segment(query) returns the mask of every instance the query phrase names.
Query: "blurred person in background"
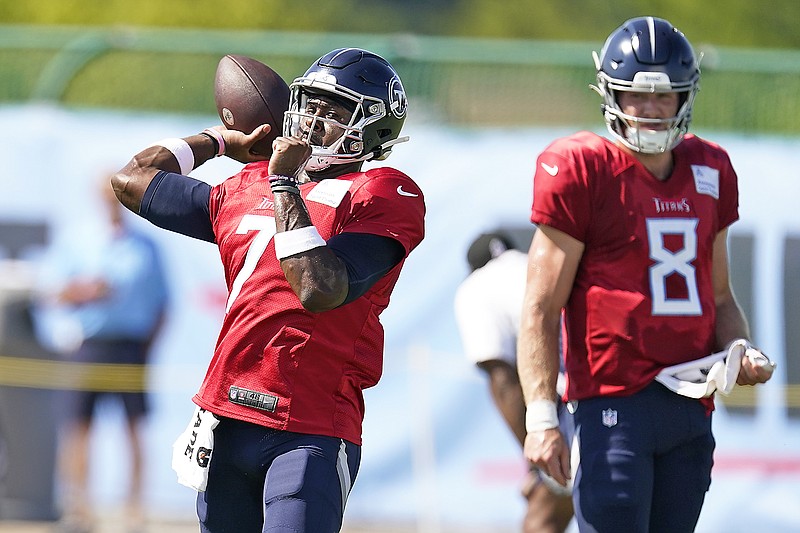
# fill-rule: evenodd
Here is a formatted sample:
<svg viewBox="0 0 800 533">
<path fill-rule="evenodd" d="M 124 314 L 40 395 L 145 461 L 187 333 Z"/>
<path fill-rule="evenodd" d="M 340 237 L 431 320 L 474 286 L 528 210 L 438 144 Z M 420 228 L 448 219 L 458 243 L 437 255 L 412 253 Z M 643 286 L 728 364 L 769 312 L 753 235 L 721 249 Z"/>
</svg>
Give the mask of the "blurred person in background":
<svg viewBox="0 0 800 533">
<path fill-rule="evenodd" d="M 577 523 L 581 532 L 690 532 L 695 529 L 710 482 L 715 444 L 711 423 L 715 391 L 729 392 L 735 384 L 752 385 L 768 381 L 775 366 L 749 343 L 749 325 L 731 289 L 727 249 L 728 227 L 738 219 L 738 183 L 729 156 L 720 146 L 687 133 L 701 73 L 694 51 L 686 37 L 665 19 L 638 16 L 611 32 L 596 60 L 597 91 L 603 99 L 603 114 L 611 139 L 584 131 L 554 142 L 540 154 L 536 163 L 531 221 L 538 226 L 531 245 L 517 362 L 526 401 L 525 457 L 563 485 L 575 473 L 573 497 Z M 556 408 L 560 401 L 556 386 L 559 369 L 559 335 L 562 330 L 567 381 L 566 398 L 574 415 L 577 439 L 570 445 L 559 430 Z"/>
<path fill-rule="evenodd" d="M 142 499 L 143 469 L 143 451 L 140 427 L 148 412 L 148 400 L 145 389 L 145 372 L 152 346 L 163 324 L 168 301 L 167 283 L 160 253 L 152 239 L 127 224 L 125 210 L 118 202 L 105 175 L 98 192 L 109 224 L 78 235 L 70 235 L 71 245 L 59 247 L 49 260 L 46 296 L 42 302 L 45 313 L 51 312 L 51 319 L 46 321 L 48 344 L 58 347 L 68 361 L 79 365 L 74 390 L 66 390 L 59 408 L 63 410 L 63 429 L 59 442 L 58 458 L 61 487 L 62 516 L 57 530 L 66 533 L 91 532 L 95 518 L 91 503 L 89 480 L 92 460 L 91 439 L 92 424 L 98 403 L 106 398 L 118 400 L 124 409 L 127 435 L 126 449 L 116 456 L 130 460 L 130 473 L 125 508 L 125 524 L 130 532 L 143 530 L 145 516 Z"/>
<path fill-rule="evenodd" d="M 455 313 L 465 355 L 486 375 L 494 403 L 506 424 L 522 448 L 525 437 L 525 403 L 517 371 L 516 350 L 527 268 L 527 255 L 515 247 L 510 237 L 501 230 L 479 235 L 468 248 L 467 261 L 471 272 L 458 288 L 455 297 Z M 562 487 L 533 467 L 529 471 L 522 488 L 522 494 L 528 503 L 522 529 L 523 533 L 563 533 L 574 516 L 570 489 Z M 559 417 L 562 432 L 568 436 L 572 434 L 572 421 L 564 403 L 559 404 Z M 563 388 L 564 379 L 562 375 L 559 381 Z"/>
<path fill-rule="evenodd" d="M 408 104 L 399 76 L 386 60 L 368 51 L 348 47 L 324 54 L 293 82 L 282 136 L 274 140 L 272 158 L 252 153 L 251 147 L 270 132 L 272 125 L 263 125 L 250 134 L 218 127 L 180 139 L 165 139 L 135 155 L 112 179 L 118 198 L 128 208 L 161 227 L 217 244 L 223 264 L 229 294 L 221 331 L 205 378 L 193 401 L 198 405 L 187 428 L 173 446 L 173 463 L 179 482 L 197 490 L 197 510 L 201 532 L 257 533 L 263 531 L 331 533 L 341 530 L 346 503 L 360 465 L 364 405 L 363 390 L 377 384 L 383 368 L 384 336 L 380 316 L 388 304 L 406 258 L 424 237 L 424 195 L 412 179 L 400 171 L 383 165 L 362 171 L 364 161 L 383 160 L 398 141 Z M 222 154 L 250 164 L 215 187 L 186 176 L 198 166 Z"/>
</svg>

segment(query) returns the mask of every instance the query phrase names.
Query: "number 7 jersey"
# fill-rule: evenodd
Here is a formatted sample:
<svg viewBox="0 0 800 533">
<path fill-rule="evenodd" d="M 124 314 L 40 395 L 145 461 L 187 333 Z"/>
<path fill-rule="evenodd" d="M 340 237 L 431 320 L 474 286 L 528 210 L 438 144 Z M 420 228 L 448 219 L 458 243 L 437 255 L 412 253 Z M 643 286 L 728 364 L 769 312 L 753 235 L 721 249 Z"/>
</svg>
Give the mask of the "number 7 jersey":
<svg viewBox="0 0 800 533">
<path fill-rule="evenodd" d="M 647 386 L 662 368 L 708 355 L 715 350 L 715 306 L 712 273 L 713 246 L 717 235 L 738 218 L 737 178 L 726 152 L 716 145 L 689 134 L 673 151 L 674 167 L 670 178 L 659 182 L 639 161 L 607 139 L 586 131 L 552 142 L 538 158 L 535 174 L 531 221 L 557 229 L 584 243 L 584 250 L 565 312 L 565 361 L 569 384 L 567 398 L 576 400 L 603 395 L 630 395 Z"/>
<path fill-rule="evenodd" d="M 213 413 L 282 430 L 332 436 L 360 444 L 364 410 L 362 390 L 376 384 L 382 372 L 384 334 L 378 315 L 386 308 L 404 262 L 392 269 L 361 297 L 341 307 L 320 314 L 305 310 L 287 282 L 274 251 L 275 226 L 273 196 L 267 178 L 268 162 L 249 164 L 238 174 L 211 189 L 210 214 L 229 292 L 224 319 L 212 361 L 194 402 Z M 403 244 L 407 256 L 421 241 L 424 234 L 424 198 L 419 188 L 407 175 L 390 168 L 379 168 L 299 186 L 314 225 L 325 240 L 344 232 L 367 233 L 390 237 Z"/>
</svg>

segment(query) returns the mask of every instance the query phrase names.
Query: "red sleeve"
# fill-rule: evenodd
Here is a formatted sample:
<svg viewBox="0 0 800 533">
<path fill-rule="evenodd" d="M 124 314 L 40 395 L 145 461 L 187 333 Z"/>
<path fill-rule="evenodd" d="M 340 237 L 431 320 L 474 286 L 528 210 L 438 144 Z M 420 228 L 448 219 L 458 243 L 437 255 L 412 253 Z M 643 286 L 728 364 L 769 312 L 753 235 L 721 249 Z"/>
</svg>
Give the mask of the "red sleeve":
<svg viewBox="0 0 800 533">
<path fill-rule="evenodd" d="M 268 161 L 250 163 L 246 165 L 236 174 L 226 179 L 221 183 L 213 187 L 210 194 L 209 205 L 209 214 L 216 233 L 217 231 L 217 218 L 224 202 L 231 195 L 242 188 L 253 182 L 264 178 L 268 172 Z"/>
<path fill-rule="evenodd" d="M 719 225 L 720 229 L 726 228 L 739 219 L 739 214 L 738 210 L 739 204 L 738 178 L 727 153 L 721 149 L 721 154 L 724 159 L 720 166 L 721 170 L 721 200 L 719 208 Z"/>
<path fill-rule="evenodd" d="M 224 182 L 215 186 L 211 189 L 209 201 L 209 213 L 212 225 L 216 219 L 225 194 L 225 182 Z"/>
<path fill-rule="evenodd" d="M 590 188 L 587 179 L 586 160 L 575 158 L 576 152 L 569 146 L 578 141 L 570 137 L 556 141 L 543 151 L 537 160 L 533 183 L 533 198 L 531 220 L 534 224 L 543 224 L 559 230 L 582 242 L 586 242 L 592 205 Z"/>
<path fill-rule="evenodd" d="M 365 173 L 366 180 L 352 191 L 352 197 L 350 206 L 351 214 L 341 232 L 367 233 L 391 237 L 403 245 L 407 254 L 419 244 L 424 236 L 424 223 L 425 207 L 423 193 L 413 180 L 401 172 L 390 168 L 371 169 Z"/>
</svg>

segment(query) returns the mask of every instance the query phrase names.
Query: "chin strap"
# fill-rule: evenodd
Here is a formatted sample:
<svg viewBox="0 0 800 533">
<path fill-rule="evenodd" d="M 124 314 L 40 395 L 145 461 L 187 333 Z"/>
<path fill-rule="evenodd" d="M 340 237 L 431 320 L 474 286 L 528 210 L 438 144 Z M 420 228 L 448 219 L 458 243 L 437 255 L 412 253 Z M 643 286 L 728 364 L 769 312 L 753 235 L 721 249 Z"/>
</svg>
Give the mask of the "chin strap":
<svg viewBox="0 0 800 533">
<path fill-rule="evenodd" d="M 328 163 L 325 167 L 312 163 L 310 168 L 307 163 L 305 170 L 316 172 L 322 171 L 334 165 L 341 164 L 347 164 L 357 162 L 363 162 L 375 160 L 382 160 L 386 159 L 391 151 L 390 147 L 410 140 L 410 136 L 403 136 L 386 142 L 367 154 L 357 158 L 349 158 L 334 162 Z M 337 157 L 334 153 L 329 155 L 311 156 L 308 161 L 316 160 L 317 162 L 329 159 L 334 159 Z"/>
<path fill-rule="evenodd" d="M 359 161 L 382 160 L 386 159 L 391 151 L 390 147 L 410 140 L 410 136 L 403 136 L 386 142 L 368 154 L 354 161 Z"/>
</svg>

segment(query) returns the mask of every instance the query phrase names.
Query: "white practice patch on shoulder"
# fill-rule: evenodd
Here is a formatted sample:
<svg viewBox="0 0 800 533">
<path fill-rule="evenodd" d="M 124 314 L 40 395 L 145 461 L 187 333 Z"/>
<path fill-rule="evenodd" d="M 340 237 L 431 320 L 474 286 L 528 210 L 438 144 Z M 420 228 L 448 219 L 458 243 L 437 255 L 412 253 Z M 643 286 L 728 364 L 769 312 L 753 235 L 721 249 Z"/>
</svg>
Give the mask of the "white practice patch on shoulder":
<svg viewBox="0 0 800 533">
<path fill-rule="evenodd" d="M 707 166 L 699 165 L 690 165 L 694 176 L 696 191 L 701 194 L 705 194 L 711 196 L 716 199 L 719 199 L 719 170 Z"/>
<path fill-rule="evenodd" d="M 309 193 L 306 198 L 307 201 L 312 201 L 333 207 L 337 207 L 339 205 L 352 184 L 352 181 L 333 179 L 326 179 L 319 182 Z"/>
</svg>

